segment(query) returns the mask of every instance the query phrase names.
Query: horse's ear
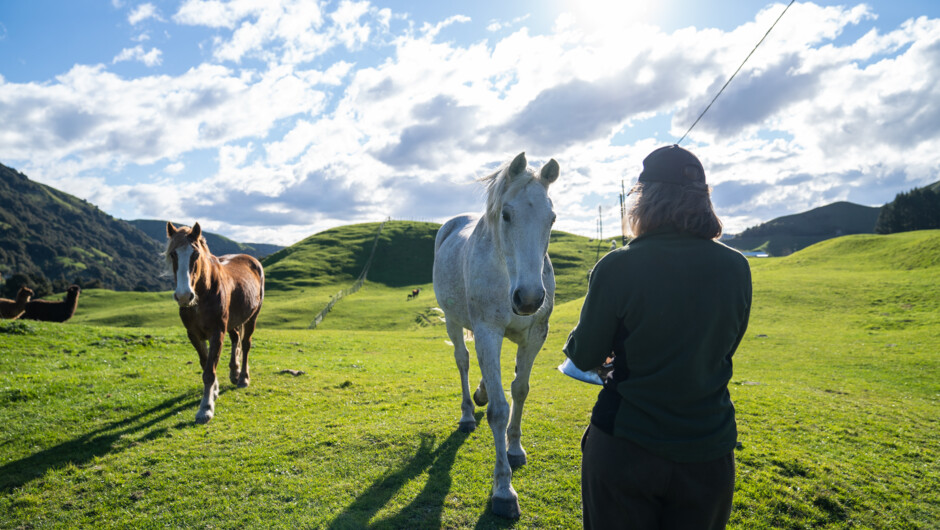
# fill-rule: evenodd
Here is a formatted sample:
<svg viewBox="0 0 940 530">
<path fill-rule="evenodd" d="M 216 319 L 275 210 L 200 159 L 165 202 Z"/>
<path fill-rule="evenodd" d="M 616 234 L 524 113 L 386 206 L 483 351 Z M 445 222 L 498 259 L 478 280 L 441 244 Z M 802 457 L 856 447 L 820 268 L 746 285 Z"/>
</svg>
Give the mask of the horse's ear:
<svg viewBox="0 0 940 530">
<path fill-rule="evenodd" d="M 168 221 L 166 227 L 167 235 L 170 239 L 178 230 L 170 221 Z"/>
<path fill-rule="evenodd" d="M 522 173 L 527 168 L 527 162 L 524 151 L 514 158 L 509 167 L 509 175 L 514 176 Z"/>
<path fill-rule="evenodd" d="M 539 172 L 539 178 L 546 187 L 556 181 L 559 175 L 560 168 L 558 162 L 552 159 L 542 167 Z"/>
<path fill-rule="evenodd" d="M 193 241 L 197 241 L 201 234 L 201 227 L 197 221 L 193 226 L 189 235 L 188 234 L 188 239 Z"/>
</svg>

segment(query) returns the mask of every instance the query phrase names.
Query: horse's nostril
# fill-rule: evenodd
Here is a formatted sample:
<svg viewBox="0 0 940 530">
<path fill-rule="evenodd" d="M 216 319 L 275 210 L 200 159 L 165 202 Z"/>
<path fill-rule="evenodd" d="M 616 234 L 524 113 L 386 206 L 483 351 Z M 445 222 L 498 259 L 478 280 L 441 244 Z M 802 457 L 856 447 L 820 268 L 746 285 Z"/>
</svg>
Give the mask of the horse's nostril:
<svg viewBox="0 0 940 530">
<path fill-rule="evenodd" d="M 521 308 L 523 304 L 522 299 L 520 293 L 520 289 L 519 291 L 518 289 L 514 291 L 512 299 L 513 303 L 513 305 L 517 308 Z"/>
</svg>

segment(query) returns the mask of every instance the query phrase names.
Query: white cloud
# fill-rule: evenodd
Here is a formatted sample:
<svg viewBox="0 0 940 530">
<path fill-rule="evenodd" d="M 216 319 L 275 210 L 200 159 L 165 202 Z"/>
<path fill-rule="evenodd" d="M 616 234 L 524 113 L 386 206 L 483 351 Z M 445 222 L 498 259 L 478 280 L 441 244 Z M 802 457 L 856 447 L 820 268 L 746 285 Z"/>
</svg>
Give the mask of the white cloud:
<svg viewBox="0 0 940 530">
<path fill-rule="evenodd" d="M 139 61 L 150 67 L 156 66 L 162 64 L 162 51 L 154 47 L 149 51 L 145 51 L 143 47 L 139 45 L 132 48 L 124 48 L 112 61 L 112 65 L 120 62 L 132 60 Z"/>
<path fill-rule="evenodd" d="M 475 23 L 461 14 L 425 24 L 366 2 L 317 3 L 295 0 L 185 0 L 171 20 L 207 30 L 205 43 L 213 35 L 210 61 L 173 75 L 121 78 L 100 65 L 78 65 L 49 83 L 0 83 L 0 142 L 10 160 L 38 160 L 27 168 L 104 206 L 131 203 L 148 216 L 161 208 L 179 218 L 195 217 L 242 240 L 292 242 L 321 228 L 391 217 L 440 219 L 481 205 L 481 189 L 474 181 L 523 150 L 535 168 L 554 156 L 562 166 L 561 178 L 552 188 L 560 229 L 593 235 L 598 204 L 604 209 L 605 237 L 619 232 L 617 193 L 634 180 L 644 156 L 655 147 L 675 141 L 707 104 L 784 6 L 774 4 L 734 30 L 686 28 L 672 32 L 638 24 L 627 31 L 586 31 L 575 14 L 560 14 L 549 33 L 533 33 L 521 20 L 489 22 L 501 31 L 481 39 L 460 43 L 447 28 Z M 936 180 L 940 164 L 940 20 L 919 17 L 898 27 L 848 32 L 854 26 L 872 26 L 876 14 L 869 6 L 822 7 L 806 2 L 794 6 L 684 143 L 704 161 L 718 209 L 731 233 L 762 220 L 843 199 L 875 205 L 910 187 Z M 164 181 L 114 187 L 91 175 L 132 165 L 153 168 Z M 113 61 L 160 61 L 159 49 L 124 49 Z M 210 169 L 192 182 L 201 155 Z M 179 197 L 200 197 L 183 205 Z"/>
<path fill-rule="evenodd" d="M 486 27 L 486 31 L 494 32 L 514 26 L 518 25 L 522 22 L 529 19 L 531 15 L 527 14 L 522 16 L 517 17 L 510 21 L 491 20 Z"/>
<path fill-rule="evenodd" d="M 154 5 L 150 3 L 143 3 L 134 8 L 128 16 L 128 22 L 132 25 L 136 25 L 145 20 L 151 18 L 158 20 L 162 20 L 161 19 Z"/>
<path fill-rule="evenodd" d="M 164 172 L 171 175 L 177 175 L 181 173 L 185 170 L 185 164 L 181 162 L 175 162 L 169 164 L 164 168 Z"/>
<path fill-rule="evenodd" d="M 301 0 L 286 0 L 282 2 L 271 2 L 264 0 L 237 0 L 225 3 L 214 0 L 186 0 L 172 19 L 181 24 L 233 30 L 229 38 L 219 37 L 215 45 L 214 56 L 217 60 L 239 62 L 247 56 L 294 64 L 308 61 L 321 54 L 334 45 L 330 34 L 322 31 L 325 21 L 324 15 L 318 3 Z M 346 7 L 349 2 L 343 2 L 337 12 L 342 20 L 347 20 L 344 15 L 350 8 Z M 331 26 L 333 35 L 338 31 L 337 26 Z"/>
<path fill-rule="evenodd" d="M 17 123 L 15 130 L 5 128 L 3 135 L 6 155 L 13 159 L 35 160 L 76 157 L 89 166 L 113 167 L 128 163 L 149 164 L 173 158 L 195 149 L 214 148 L 242 138 L 264 137 L 276 121 L 293 115 L 314 112 L 321 108 L 324 97 L 287 69 L 236 73 L 224 67 L 205 64 L 174 77 L 152 76 L 126 80 L 104 70 L 103 66 L 77 66 L 57 78 L 54 84 L 0 84 L 0 118 L 6 123 Z"/>
</svg>

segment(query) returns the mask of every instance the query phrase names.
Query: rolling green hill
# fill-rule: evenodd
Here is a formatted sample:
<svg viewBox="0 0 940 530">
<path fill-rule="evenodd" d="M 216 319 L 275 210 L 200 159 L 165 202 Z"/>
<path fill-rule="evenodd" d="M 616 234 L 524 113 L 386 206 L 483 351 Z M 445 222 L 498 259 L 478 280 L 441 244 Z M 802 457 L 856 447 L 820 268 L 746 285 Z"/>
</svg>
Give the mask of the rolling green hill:
<svg viewBox="0 0 940 530">
<path fill-rule="evenodd" d="M 293 288 L 351 284 L 361 273 L 371 252 L 380 223 L 365 223 L 334 228 L 318 233 L 273 254 L 263 260 L 268 290 L 288 290 Z M 378 242 L 368 280 L 392 286 L 405 286 L 430 282 L 433 253 L 434 238 L 438 225 L 431 223 L 394 221 L 386 223 Z"/>
<path fill-rule="evenodd" d="M 54 290 L 63 291 L 71 283 L 77 283 L 84 287 L 102 287 L 115 290 L 157 290 L 169 288 L 169 282 L 160 276 L 164 269 L 160 246 L 138 229 L 123 221 L 113 218 L 86 201 L 31 180 L 21 173 L 0 164 L 0 277 L 28 282 L 40 297 Z M 11 285 L 14 291 L 20 285 Z"/>
<path fill-rule="evenodd" d="M 784 256 L 823 240 L 850 234 L 872 233 L 880 211 L 879 207 L 869 207 L 843 201 L 834 203 L 797 214 L 780 217 L 745 230 L 739 234 L 722 240 L 725 244 L 743 251 L 757 250 L 766 252 L 772 256 Z"/>
<path fill-rule="evenodd" d="M 256 243 L 239 243 L 219 234 L 203 231 L 202 233 L 212 253 L 216 255 L 235 254 L 247 254 L 261 259 L 285 247 L 279 245 Z M 166 220 L 139 220 L 126 221 L 141 230 L 157 242 L 160 246 L 166 245 Z M 189 223 L 173 223 L 177 226 L 190 226 Z"/>
<path fill-rule="evenodd" d="M 832 270 L 862 271 L 934 269 L 940 266 L 940 230 L 923 230 L 887 235 L 860 234 L 831 239 L 813 245 L 795 254 L 766 263 L 768 269 L 821 267 Z"/>
</svg>

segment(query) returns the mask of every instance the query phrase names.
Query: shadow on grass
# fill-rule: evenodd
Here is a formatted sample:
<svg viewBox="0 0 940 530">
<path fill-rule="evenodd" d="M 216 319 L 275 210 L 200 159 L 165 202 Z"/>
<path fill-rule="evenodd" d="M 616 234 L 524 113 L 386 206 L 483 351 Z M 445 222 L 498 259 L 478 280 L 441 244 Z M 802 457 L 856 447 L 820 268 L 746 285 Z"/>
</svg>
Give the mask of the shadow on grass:
<svg viewBox="0 0 940 530">
<path fill-rule="evenodd" d="M 470 434 L 455 431 L 434 449 L 435 436 L 422 433 L 418 450 L 406 466 L 379 479 L 366 490 L 342 513 L 334 519 L 328 528 L 334 530 L 352 528 L 380 528 L 384 529 L 417 528 L 441 528 L 441 516 L 445 500 L 451 486 L 450 472 L 459 449 Z M 369 524 L 370 519 L 386 505 L 402 487 L 427 470 L 428 479 L 422 491 L 406 506 L 394 515 Z M 483 412 L 478 412 L 476 418 L 479 424 Z"/>
<path fill-rule="evenodd" d="M 177 430 L 195 423 L 191 420 L 178 422 L 172 426 L 154 427 L 159 423 L 182 411 L 195 409 L 202 397 L 192 398 L 193 393 L 187 392 L 166 400 L 142 412 L 121 420 L 112 422 L 78 437 L 23 458 L 0 466 L 0 492 L 6 493 L 44 475 L 47 471 L 60 468 L 69 464 L 80 466 L 90 461 L 94 458 L 126 449 L 115 444 L 123 437 L 130 435 L 140 435 L 133 442 L 147 442 L 163 436 L 170 430 Z M 220 395 L 224 393 L 226 389 L 220 389 Z"/>
</svg>

